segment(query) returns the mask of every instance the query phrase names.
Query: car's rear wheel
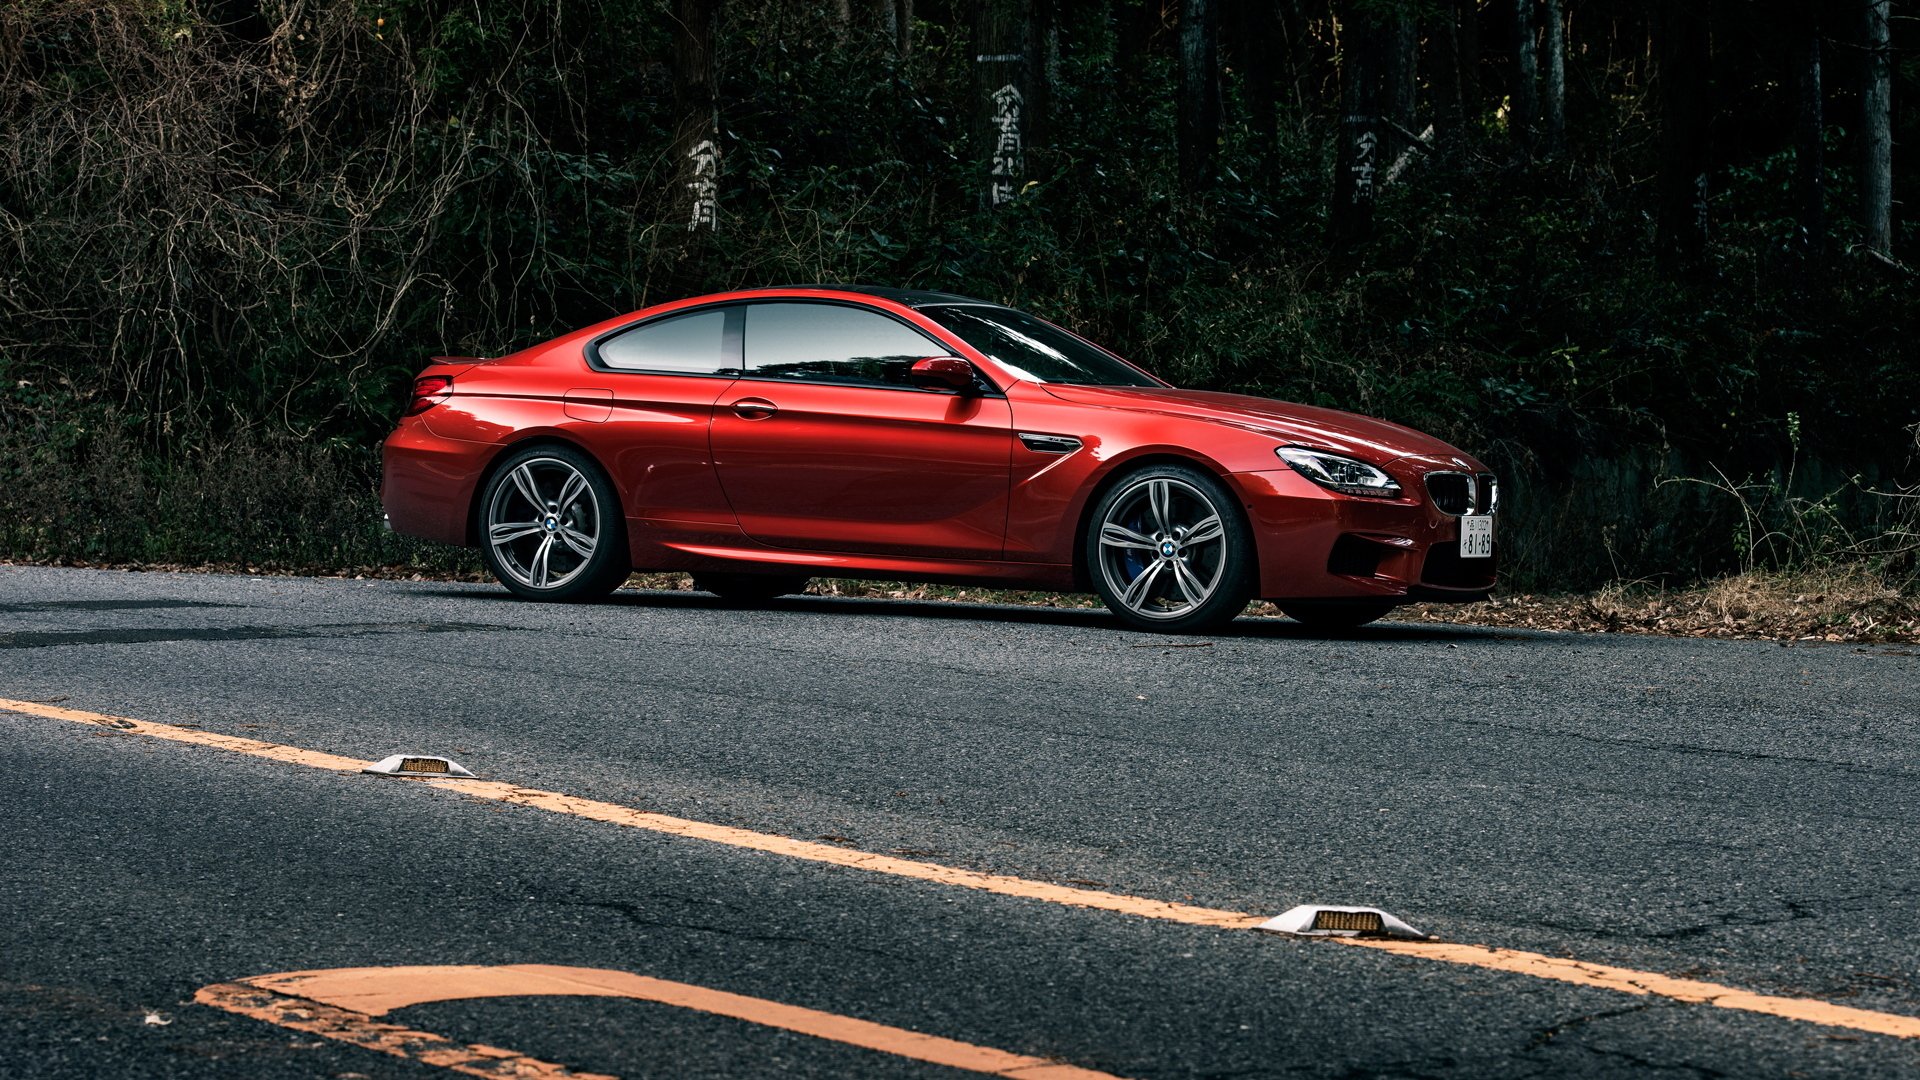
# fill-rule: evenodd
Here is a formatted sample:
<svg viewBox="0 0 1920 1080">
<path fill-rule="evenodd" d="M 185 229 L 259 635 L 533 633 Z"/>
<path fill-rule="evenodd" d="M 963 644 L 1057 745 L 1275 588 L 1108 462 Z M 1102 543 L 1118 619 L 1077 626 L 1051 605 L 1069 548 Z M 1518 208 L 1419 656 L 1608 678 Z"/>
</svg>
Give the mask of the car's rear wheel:
<svg viewBox="0 0 1920 1080">
<path fill-rule="evenodd" d="M 1391 602 L 1361 600 L 1357 601 L 1297 601 L 1278 603 L 1280 610 L 1288 617 L 1307 626 L 1320 629 L 1351 629 L 1378 620 L 1391 612 L 1395 605 Z"/>
<path fill-rule="evenodd" d="M 1252 589 L 1255 557 L 1245 518 L 1236 500 L 1219 480 L 1195 468 L 1174 464 L 1148 466 L 1114 484 L 1096 504 L 1089 526 L 1083 555 L 1090 579 L 1106 605 L 1121 619 L 1136 628 L 1170 632 L 1200 631 L 1226 623 L 1243 611 Z"/>
<path fill-rule="evenodd" d="M 755 604 L 765 602 L 781 596 L 803 592 L 811 579 L 798 575 L 728 573 L 698 573 L 693 576 L 694 587 L 734 604 Z"/>
<path fill-rule="evenodd" d="M 541 445 L 513 453 L 493 472 L 480 504 L 480 536 L 483 559 L 505 587 L 523 598 L 548 601 L 587 601 L 602 598 L 620 585 L 631 571 L 623 518 L 613 486 L 599 466 L 582 452 L 567 446 Z"/>
</svg>

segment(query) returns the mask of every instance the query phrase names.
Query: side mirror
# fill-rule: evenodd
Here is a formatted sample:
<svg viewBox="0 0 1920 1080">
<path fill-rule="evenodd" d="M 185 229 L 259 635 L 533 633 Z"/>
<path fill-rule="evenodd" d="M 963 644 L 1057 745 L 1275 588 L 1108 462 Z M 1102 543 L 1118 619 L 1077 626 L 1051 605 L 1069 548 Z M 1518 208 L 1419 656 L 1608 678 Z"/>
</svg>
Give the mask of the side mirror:
<svg viewBox="0 0 1920 1080">
<path fill-rule="evenodd" d="M 964 394 L 974 390 L 976 374 L 971 364 L 957 357 L 943 356 L 920 359 L 914 362 L 908 373 L 908 381 L 916 386 L 928 389 L 946 390 Z"/>
</svg>

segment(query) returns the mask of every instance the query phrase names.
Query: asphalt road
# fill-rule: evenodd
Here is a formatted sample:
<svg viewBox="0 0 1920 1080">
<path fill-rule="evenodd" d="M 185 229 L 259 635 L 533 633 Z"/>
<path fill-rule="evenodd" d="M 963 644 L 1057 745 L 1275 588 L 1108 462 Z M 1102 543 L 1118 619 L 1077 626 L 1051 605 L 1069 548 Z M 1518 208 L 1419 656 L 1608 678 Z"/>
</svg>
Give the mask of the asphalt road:
<svg viewBox="0 0 1920 1080">
<path fill-rule="evenodd" d="M 0 695 L 368 760 L 403 751 L 445 754 L 490 779 L 799 840 L 1107 892 L 1265 914 L 1306 902 L 1377 905 L 1440 937 L 1920 1017 L 1920 657 L 1910 648 L 1676 640 L 1386 624 L 1335 637 L 1255 619 L 1197 641 L 1125 632 L 1100 613 L 803 597 L 740 611 L 695 594 L 628 593 L 588 608 L 530 605 L 483 586 L 0 568 Z M 550 964 L 633 972 L 1133 1077 L 1920 1076 L 1920 1040 L 1241 930 L 1185 925 L 881 874 L 455 795 L 415 781 L 337 773 L 59 719 L 0 711 L 0 1077 L 448 1077 L 448 1070 L 193 1003 L 198 988 L 265 973 L 402 964 Z M 707 1013 L 612 997 L 512 997 L 409 1006 L 390 1022 L 618 1077 L 979 1075 Z"/>
</svg>

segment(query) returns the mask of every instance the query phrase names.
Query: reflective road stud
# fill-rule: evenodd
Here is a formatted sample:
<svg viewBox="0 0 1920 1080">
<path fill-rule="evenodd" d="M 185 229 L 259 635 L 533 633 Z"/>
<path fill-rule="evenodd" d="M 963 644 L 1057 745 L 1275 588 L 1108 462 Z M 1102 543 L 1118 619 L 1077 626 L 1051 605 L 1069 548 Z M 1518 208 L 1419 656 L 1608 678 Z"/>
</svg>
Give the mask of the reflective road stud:
<svg viewBox="0 0 1920 1080">
<path fill-rule="evenodd" d="M 1355 906 L 1299 905 L 1259 925 L 1255 929 L 1295 936 L 1397 938 L 1413 940 L 1427 940 L 1427 936 L 1396 917 L 1378 908 Z"/>
<path fill-rule="evenodd" d="M 433 777 L 437 778 L 452 777 L 472 778 L 476 775 L 448 758 L 430 755 L 391 755 L 361 770 L 363 773 L 379 775 Z"/>
</svg>

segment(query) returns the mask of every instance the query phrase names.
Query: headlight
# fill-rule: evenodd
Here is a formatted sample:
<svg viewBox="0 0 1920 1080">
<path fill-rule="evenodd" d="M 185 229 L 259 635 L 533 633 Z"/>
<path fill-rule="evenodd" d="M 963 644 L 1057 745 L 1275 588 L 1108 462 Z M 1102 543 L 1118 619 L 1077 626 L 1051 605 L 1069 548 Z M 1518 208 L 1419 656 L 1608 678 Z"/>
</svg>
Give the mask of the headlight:
<svg viewBox="0 0 1920 1080">
<path fill-rule="evenodd" d="M 1323 487 L 1349 495 L 1389 498 L 1397 497 L 1402 493 L 1399 485 L 1382 470 L 1370 464 L 1347 457 L 1295 447 L 1280 447 L 1275 452 L 1296 471 Z"/>
</svg>

